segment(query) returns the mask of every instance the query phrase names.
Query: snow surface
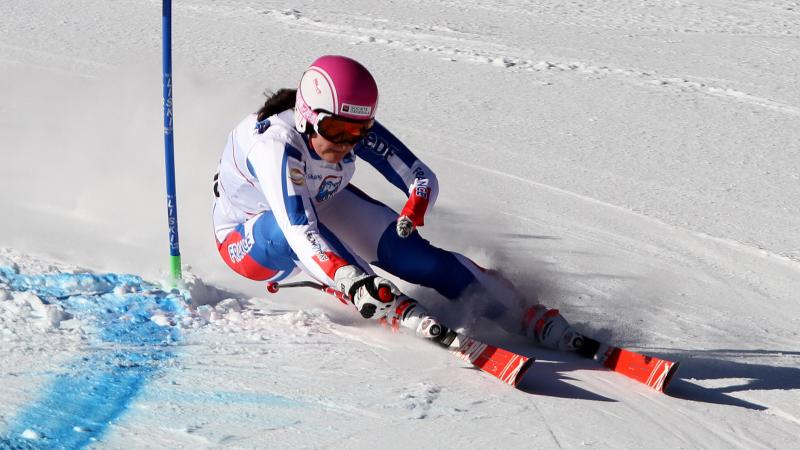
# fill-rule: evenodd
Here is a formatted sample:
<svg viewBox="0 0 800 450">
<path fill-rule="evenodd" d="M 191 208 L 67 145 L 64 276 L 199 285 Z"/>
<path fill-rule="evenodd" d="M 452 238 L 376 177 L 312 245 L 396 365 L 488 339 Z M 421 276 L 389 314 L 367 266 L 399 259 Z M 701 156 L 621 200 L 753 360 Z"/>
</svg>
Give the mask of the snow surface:
<svg viewBox="0 0 800 450">
<path fill-rule="evenodd" d="M 800 142 L 800 2 L 787 0 L 581 1 L 312 1 L 188 0 L 174 4 L 175 131 L 181 241 L 189 294 L 158 287 L 167 267 L 161 119 L 160 1 L 41 0 L 0 2 L 0 212 L 0 447 L 185 448 L 794 448 L 800 431 Z M 235 276 L 217 256 L 210 221 L 211 177 L 228 130 L 262 102 L 262 90 L 293 86 L 303 68 L 320 53 L 346 53 L 366 63 L 381 86 L 380 118 L 440 175 L 439 204 L 422 231 L 427 238 L 500 270 L 540 302 L 557 307 L 584 330 L 609 341 L 683 362 L 667 396 L 568 356 L 529 347 L 516 339 L 496 337 L 501 343 L 538 358 L 518 391 L 495 381 L 431 345 L 375 327 L 319 293 L 287 290 L 269 298 L 261 285 Z M 403 196 L 364 166 L 354 181 L 394 207 L 402 205 Z M 403 288 L 443 311 L 448 304 L 430 291 L 400 283 Z"/>
</svg>

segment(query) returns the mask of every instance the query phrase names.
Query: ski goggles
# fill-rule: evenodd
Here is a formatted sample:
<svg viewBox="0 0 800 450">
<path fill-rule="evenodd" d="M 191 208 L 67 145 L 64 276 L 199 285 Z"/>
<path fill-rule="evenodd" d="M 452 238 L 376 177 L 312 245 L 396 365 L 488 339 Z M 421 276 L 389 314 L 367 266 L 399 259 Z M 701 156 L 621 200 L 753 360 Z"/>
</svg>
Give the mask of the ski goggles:
<svg viewBox="0 0 800 450">
<path fill-rule="evenodd" d="M 354 145 L 365 137 L 374 124 L 374 119 L 364 120 L 358 120 L 348 119 L 325 112 L 319 112 L 317 121 L 314 127 L 315 131 L 327 140 L 336 144 L 350 144 Z"/>
</svg>

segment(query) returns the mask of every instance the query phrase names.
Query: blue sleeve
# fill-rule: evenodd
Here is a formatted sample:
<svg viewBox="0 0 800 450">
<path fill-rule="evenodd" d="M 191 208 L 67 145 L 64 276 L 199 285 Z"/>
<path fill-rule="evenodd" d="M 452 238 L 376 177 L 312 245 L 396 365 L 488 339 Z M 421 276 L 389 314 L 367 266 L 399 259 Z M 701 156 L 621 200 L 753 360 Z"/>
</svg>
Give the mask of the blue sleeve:
<svg viewBox="0 0 800 450">
<path fill-rule="evenodd" d="M 412 167 L 420 164 L 418 158 L 397 138 L 388 131 L 383 125 L 376 121 L 369 133 L 353 150 L 356 155 L 366 161 L 376 169 L 390 182 L 408 195 L 408 190 L 414 175 L 412 171 Z"/>
</svg>

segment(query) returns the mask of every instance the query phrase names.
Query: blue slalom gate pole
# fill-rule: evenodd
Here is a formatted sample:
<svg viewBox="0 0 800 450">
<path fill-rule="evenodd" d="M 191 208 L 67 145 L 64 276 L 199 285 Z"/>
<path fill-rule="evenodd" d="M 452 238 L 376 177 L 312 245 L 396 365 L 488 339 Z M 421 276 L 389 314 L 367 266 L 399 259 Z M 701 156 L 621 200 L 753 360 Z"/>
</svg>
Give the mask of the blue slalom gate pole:
<svg viewBox="0 0 800 450">
<path fill-rule="evenodd" d="M 170 256 L 170 270 L 171 282 L 174 287 L 182 279 L 178 229 L 177 200 L 175 181 L 174 143 L 173 132 L 172 70 L 171 41 L 171 0 L 163 0 L 162 4 L 163 50 L 162 54 L 163 70 L 164 131 L 167 201 L 167 207 L 169 234 Z"/>
</svg>

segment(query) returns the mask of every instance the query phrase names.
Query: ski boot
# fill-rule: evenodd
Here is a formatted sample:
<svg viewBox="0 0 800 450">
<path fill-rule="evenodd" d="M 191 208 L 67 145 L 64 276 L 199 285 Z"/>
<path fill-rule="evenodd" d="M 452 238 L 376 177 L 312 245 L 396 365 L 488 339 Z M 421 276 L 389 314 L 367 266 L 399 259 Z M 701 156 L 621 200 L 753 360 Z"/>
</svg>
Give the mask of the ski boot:
<svg viewBox="0 0 800 450">
<path fill-rule="evenodd" d="M 528 309 L 523 319 L 522 326 L 522 334 L 531 338 L 538 344 L 544 347 L 564 351 L 578 351 L 583 347 L 585 338 L 574 329 L 562 316 L 557 309 L 549 309 L 543 305 L 534 305 Z"/>
<path fill-rule="evenodd" d="M 396 332 L 402 327 L 413 331 L 417 337 L 431 340 L 440 345 L 447 347 L 454 340 L 457 335 L 456 331 L 451 330 L 439 322 L 435 317 L 431 316 L 425 308 L 416 301 L 402 294 L 397 300 L 397 305 L 393 312 L 387 314 L 386 318 L 380 320 L 384 325 L 389 326 Z"/>
</svg>

